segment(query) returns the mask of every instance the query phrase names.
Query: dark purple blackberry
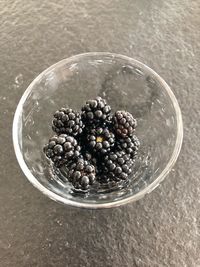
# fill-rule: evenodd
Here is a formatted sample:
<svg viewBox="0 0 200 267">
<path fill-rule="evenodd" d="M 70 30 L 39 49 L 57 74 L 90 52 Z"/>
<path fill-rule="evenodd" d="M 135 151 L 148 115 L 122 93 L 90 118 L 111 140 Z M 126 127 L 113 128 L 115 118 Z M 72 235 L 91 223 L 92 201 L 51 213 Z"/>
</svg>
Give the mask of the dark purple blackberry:
<svg viewBox="0 0 200 267">
<path fill-rule="evenodd" d="M 61 108 L 61 109 L 55 112 L 53 121 L 52 122 L 52 129 L 58 134 L 65 133 L 63 134 L 68 134 L 74 136 L 80 135 L 82 133 L 84 125 L 83 124 L 80 113 L 76 112 L 69 108 Z"/>
<path fill-rule="evenodd" d="M 71 159 L 79 157 L 80 153 L 80 147 L 74 137 L 63 134 L 56 136 L 52 136 L 54 137 L 50 138 L 49 143 L 45 145 L 44 150 L 44 152 L 48 158 L 52 160 L 56 167 L 60 167 Z"/>
<path fill-rule="evenodd" d="M 115 141 L 115 137 L 113 133 L 106 127 L 105 128 L 99 127 L 97 128 L 95 128 L 91 129 L 87 135 L 87 139 L 88 145 L 92 152 L 100 154 L 107 154 L 114 146 Z"/>
<path fill-rule="evenodd" d="M 93 154 L 88 151 L 84 151 L 82 154 L 82 158 L 86 160 L 92 164 L 92 165 L 96 166 L 97 164 L 97 159 Z"/>
<path fill-rule="evenodd" d="M 114 130 L 115 128 L 116 133 L 120 136 L 124 138 L 132 135 L 137 125 L 136 119 L 134 119 L 132 115 L 128 112 L 124 111 L 116 111 L 113 117 Z"/>
<path fill-rule="evenodd" d="M 95 171 L 95 167 L 90 163 L 82 158 L 80 158 L 73 162 L 69 168 L 69 174 L 68 179 L 73 185 L 76 189 L 80 189 L 84 190 L 88 189 L 90 185 L 94 184 L 94 183 L 96 179 Z"/>
<path fill-rule="evenodd" d="M 102 97 L 97 97 L 96 99 L 92 100 L 88 100 L 84 106 L 82 108 L 82 118 L 85 124 L 86 124 L 89 126 L 93 125 L 94 124 L 105 123 L 110 120 L 111 107 L 107 104 L 106 100 L 101 98 Z"/>
<path fill-rule="evenodd" d="M 124 138 L 121 138 L 117 140 L 117 145 L 118 149 L 125 151 L 128 155 L 129 154 L 132 159 L 134 159 L 137 154 L 138 148 L 139 150 L 140 143 L 138 139 L 134 134 L 133 136 Z"/>
<path fill-rule="evenodd" d="M 130 157 L 130 155 L 128 155 L 123 151 L 118 151 L 116 152 L 112 152 L 105 156 L 105 158 L 102 165 L 103 176 L 102 176 L 104 181 L 105 177 L 106 176 L 107 176 L 107 180 L 119 181 L 122 180 L 127 180 L 132 170 L 131 168 L 133 164 L 133 160 Z"/>
</svg>

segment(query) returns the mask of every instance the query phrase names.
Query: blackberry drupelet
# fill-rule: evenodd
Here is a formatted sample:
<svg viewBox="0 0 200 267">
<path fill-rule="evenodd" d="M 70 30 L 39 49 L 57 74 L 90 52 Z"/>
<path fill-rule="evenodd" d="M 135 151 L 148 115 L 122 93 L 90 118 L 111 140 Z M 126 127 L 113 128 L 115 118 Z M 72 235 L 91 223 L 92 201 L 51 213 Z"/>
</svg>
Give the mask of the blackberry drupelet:
<svg viewBox="0 0 200 267">
<path fill-rule="evenodd" d="M 92 164 L 92 165 L 96 166 L 97 164 L 97 159 L 93 154 L 88 151 L 83 151 L 82 156 L 82 158 L 86 160 Z"/>
<path fill-rule="evenodd" d="M 104 127 L 99 127 L 89 130 L 91 131 L 87 134 L 87 138 L 88 146 L 91 150 L 92 152 L 100 154 L 106 154 L 114 147 L 115 141 L 115 135 L 107 128 L 109 127 L 102 128 Z"/>
<path fill-rule="evenodd" d="M 105 124 L 105 123 L 110 121 L 111 119 L 110 115 L 111 113 L 111 107 L 107 104 L 106 100 L 101 98 L 102 97 L 97 97 L 96 99 L 92 100 L 88 100 L 84 106 L 82 108 L 82 118 L 84 122 L 87 126 L 91 126 L 92 124 L 96 124 L 96 125 L 101 123 Z"/>
<path fill-rule="evenodd" d="M 64 164 L 68 162 L 70 160 L 79 157 L 81 149 L 76 140 L 74 137 L 63 134 L 55 136 L 51 137 L 48 144 L 46 144 L 44 148 L 44 152 L 49 159 L 54 163 L 56 167 L 60 167 Z"/>
<path fill-rule="evenodd" d="M 95 167 L 90 163 L 82 158 L 80 158 L 73 162 L 69 168 L 69 175 L 68 179 L 70 183 L 71 182 L 76 189 L 80 189 L 84 190 L 88 189 L 90 185 L 94 184 L 94 183 L 96 179 L 95 171 Z"/>
<path fill-rule="evenodd" d="M 123 150 L 124 151 L 128 154 L 129 154 L 132 159 L 134 159 L 137 154 L 138 148 L 139 150 L 140 143 L 138 139 L 134 134 L 133 136 L 124 138 L 121 138 L 117 140 L 117 147 L 119 150 Z"/>
<path fill-rule="evenodd" d="M 84 126 L 84 125 L 81 118 L 81 114 L 78 112 L 76 112 L 69 108 L 61 108 L 61 109 L 55 112 L 53 121 L 52 122 L 52 130 L 58 134 L 65 133 L 63 134 L 68 134 L 74 136 L 80 135 L 82 133 Z"/>
<path fill-rule="evenodd" d="M 120 136 L 124 138 L 132 135 L 137 125 L 136 119 L 134 119 L 132 115 L 128 112 L 124 111 L 116 111 L 113 117 L 114 130 L 115 128 L 116 133 Z"/>
<path fill-rule="evenodd" d="M 107 155 L 106 156 L 103 163 L 103 177 L 107 176 L 107 179 L 115 181 L 126 180 L 127 180 L 132 170 L 131 168 L 133 164 L 133 160 L 130 157 L 130 155 L 128 155 L 123 151 L 118 151 L 116 152 L 112 152 Z"/>
</svg>

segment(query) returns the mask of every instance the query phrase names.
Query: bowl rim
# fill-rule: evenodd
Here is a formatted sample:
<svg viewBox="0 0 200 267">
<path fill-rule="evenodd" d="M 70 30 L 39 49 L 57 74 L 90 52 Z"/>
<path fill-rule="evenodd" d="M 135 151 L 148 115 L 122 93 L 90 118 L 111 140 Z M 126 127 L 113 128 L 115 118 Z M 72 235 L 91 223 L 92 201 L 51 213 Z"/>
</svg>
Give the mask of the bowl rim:
<svg viewBox="0 0 200 267">
<path fill-rule="evenodd" d="M 167 83 L 152 69 L 145 64 L 139 61 L 127 56 L 115 53 L 107 52 L 89 52 L 75 55 L 64 59 L 52 65 L 39 74 L 31 83 L 27 88 L 23 94 L 17 106 L 14 117 L 12 131 L 13 144 L 16 157 L 21 168 L 23 172 L 27 178 L 33 185 L 35 187 L 50 198 L 60 203 L 76 207 L 83 208 L 95 209 L 104 208 L 110 208 L 120 206 L 140 199 L 148 193 L 154 190 L 164 179 L 170 171 L 174 165 L 177 159 L 181 149 L 183 137 L 183 127 L 181 111 L 177 100 L 174 94 Z M 24 160 L 23 156 L 21 152 L 18 138 L 19 126 L 19 121 L 20 115 L 22 111 L 22 107 L 25 102 L 27 97 L 31 91 L 34 84 L 40 80 L 45 74 L 55 68 L 56 68 L 64 63 L 68 63 L 72 61 L 77 60 L 84 57 L 89 57 L 92 56 L 107 56 L 121 59 L 126 60 L 135 64 L 143 69 L 145 69 L 153 74 L 156 79 L 161 83 L 163 87 L 166 91 L 173 105 L 175 111 L 177 124 L 176 140 L 173 152 L 170 158 L 165 167 L 157 178 L 153 182 L 143 189 L 132 196 L 122 199 L 117 200 L 112 202 L 98 203 L 91 202 L 86 203 L 78 202 L 65 198 L 53 192 L 40 183 L 30 171 Z"/>
</svg>

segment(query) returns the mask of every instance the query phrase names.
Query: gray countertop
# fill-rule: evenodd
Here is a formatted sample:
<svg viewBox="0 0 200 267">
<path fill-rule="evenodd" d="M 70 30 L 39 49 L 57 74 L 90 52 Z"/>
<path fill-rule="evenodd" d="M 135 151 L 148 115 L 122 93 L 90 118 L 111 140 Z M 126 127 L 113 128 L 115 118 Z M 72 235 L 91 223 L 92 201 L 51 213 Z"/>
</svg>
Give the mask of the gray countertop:
<svg viewBox="0 0 200 267">
<path fill-rule="evenodd" d="M 166 266 L 183 267 L 200 267 L 200 156 L 199 152 L 200 120 L 200 64 L 200 2 L 192 0 L 151 0 L 122 1 L 114 0 L 74 0 L 44 1 L 9 0 L 0 2 L 0 144 L 0 215 L 0 267 L 42 266 L 49 267 L 75 266 L 132 267 L 162 267 Z M 83 210 L 62 206 L 45 197 L 28 182 L 19 167 L 14 154 L 11 135 L 13 117 L 18 101 L 30 82 L 43 70 L 55 62 L 72 55 L 89 51 L 108 51 L 128 55 L 145 63 L 154 69 L 168 82 L 175 94 L 182 110 L 184 127 L 184 140 L 181 154 L 174 168 L 165 180 L 156 190 L 139 201 L 122 207 L 108 210 Z"/>
</svg>

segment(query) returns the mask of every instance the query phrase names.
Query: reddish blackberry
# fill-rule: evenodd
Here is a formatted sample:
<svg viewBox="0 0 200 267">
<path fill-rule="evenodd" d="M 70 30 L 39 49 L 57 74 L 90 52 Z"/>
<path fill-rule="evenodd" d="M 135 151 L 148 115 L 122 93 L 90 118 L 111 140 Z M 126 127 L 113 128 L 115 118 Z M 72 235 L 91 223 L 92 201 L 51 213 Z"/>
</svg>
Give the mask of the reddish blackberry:
<svg viewBox="0 0 200 267">
<path fill-rule="evenodd" d="M 115 141 L 115 137 L 113 133 L 106 127 L 105 128 L 101 127 L 97 127 L 99 128 L 94 128 L 90 130 L 90 131 L 87 135 L 87 139 L 88 145 L 90 148 L 92 152 L 100 154 L 105 154 L 109 152 L 114 146 Z"/>
<path fill-rule="evenodd" d="M 102 97 L 97 97 L 96 99 L 92 100 L 88 100 L 84 106 L 82 108 L 82 118 L 86 125 L 91 125 L 94 123 L 96 124 L 101 123 L 105 123 L 110 120 L 111 107 L 107 104 L 106 100 L 101 98 Z"/>
<path fill-rule="evenodd" d="M 107 155 L 106 156 L 103 163 L 103 176 L 105 177 L 106 174 L 107 178 L 107 179 L 116 181 L 125 180 L 127 179 L 132 170 L 131 169 L 132 163 L 133 165 L 133 161 L 130 157 L 130 155 L 128 155 L 123 151 L 118 151 L 116 152 L 112 152 Z"/>
<path fill-rule="evenodd" d="M 73 163 L 72 163 L 70 167 L 68 167 L 69 169 L 69 175 L 68 179 L 73 185 L 76 189 L 80 189 L 84 190 L 88 189 L 90 185 L 94 184 L 95 180 L 96 180 L 95 171 L 95 167 L 87 161 L 81 158 L 80 158 Z"/>
<path fill-rule="evenodd" d="M 44 148 L 44 152 L 48 158 L 52 160 L 56 167 L 60 167 L 69 160 L 73 158 L 77 158 L 79 156 L 80 152 L 80 147 L 74 137 L 65 135 L 66 134 L 62 134 L 60 135 L 51 137 L 48 144 L 46 144 Z"/>
<path fill-rule="evenodd" d="M 139 148 L 140 144 L 139 140 L 138 139 L 134 134 L 133 136 L 124 138 L 121 138 L 117 140 L 117 145 L 118 149 L 125 151 L 128 155 L 129 154 L 132 159 L 137 155 L 137 152 Z"/>
<path fill-rule="evenodd" d="M 134 131 L 136 126 L 137 126 L 137 122 L 136 121 L 130 113 L 125 111 L 116 111 L 113 117 L 114 128 L 117 134 L 122 137 L 124 138 L 125 137 L 130 136 L 132 135 Z"/>
<path fill-rule="evenodd" d="M 63 134 L 68 134 L 74 136 L 80 135 L 82 133 L 84 125 L 83 124 L 80 113 L 76 112 L 69 108 L 61 108 L 61 109 L 55 112 L 53 121 L 52 122 L 52 129 L 58 134 L 65 133 Z"/>
</svg>

